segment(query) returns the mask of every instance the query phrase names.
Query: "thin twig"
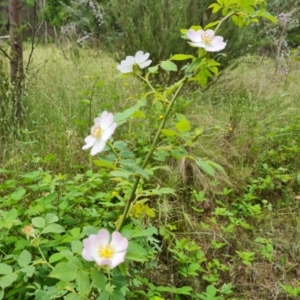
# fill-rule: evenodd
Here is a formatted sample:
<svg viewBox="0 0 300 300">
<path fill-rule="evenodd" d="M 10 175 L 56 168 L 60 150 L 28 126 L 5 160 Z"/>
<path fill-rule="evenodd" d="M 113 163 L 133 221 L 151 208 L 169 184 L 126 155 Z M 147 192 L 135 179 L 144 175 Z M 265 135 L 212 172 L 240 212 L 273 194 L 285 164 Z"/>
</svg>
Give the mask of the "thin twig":
<svg viewBox="0 0 300 300">
<path fill-rule="evenodd" d="M 11 58 L 9 54 L 0 46 L 0 50 L 6 58 L 8 58 L 11 62 Z"/>
<path fill-rule="evenodd" d="M 32 37 L 31 42 L 31 49 L 28 60 L 25 70 L 26 75 L 29 67 L 31 62 L 33 53 L 35 48 L 35 44 L 36 28 L 36 18 L 37 20 L 36 11 L 37 1 L 35 0 L 34 3 L 33 14 L 34 12 L 33 19 Z"/>
</svg>

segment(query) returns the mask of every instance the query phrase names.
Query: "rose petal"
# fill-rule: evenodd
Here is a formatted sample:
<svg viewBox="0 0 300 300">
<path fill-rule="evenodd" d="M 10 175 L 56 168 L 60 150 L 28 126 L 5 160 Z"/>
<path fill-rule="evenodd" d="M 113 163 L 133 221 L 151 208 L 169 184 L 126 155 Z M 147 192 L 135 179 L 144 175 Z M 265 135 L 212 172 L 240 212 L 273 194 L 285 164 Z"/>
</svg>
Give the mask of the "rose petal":
<svg viewBox="0 0 300 300">
<path fill-rule="evenodd" d="M 144 62 L 148 59 L 150 54 L 149 53 L 145 53 L 145 55 L 143 51 L 137 51 L 135 55 L 135 62 L 139 64 L 140 63 Z"/>
<path fill-rule="evenodd" d="M 111 263 L 111 268 L 114 268 L 125 261 L 125 258 L 126 252 L 118 252 L 120 253 L 115 253 L 115 255 L 110 259 Z"/>
<path fill-rule="evenodd" d="M 100 126 L 103 131 L 104 131 L 111 126 L 114 122 L 114 117 L 112 113 L 109 113 L 105 112 L 108 114 L 104 114 L 104 112 L 101 117 Z"/>
<path fill-rule="evenodd" d="M 108 230 L 104 229 L 100 229 L 96 235 L 98 243 L 103 244 L 101 243 L 105 244 L 108 244 L 110 240 L 110 234 Z"/>
<path fill-rule="evenodd" d="M 96 140 L 97 139 L 92 136 L 90 135 L 86 137 L 84 141 L 85 141 L 86 145 L 85 144 L 82 148 L 83 150 L 91 148 L 95 143 Z"/>
<path fill-rule="evenodd" d="M 127 238 L 123 237 L 120 233 L 115 231 L 114 233 L 113 231 L 112 238 L 110 244 L 115 248 L 117 252 L 123 252 L 127 250 L 128 246 L 128 242 Z"/>
<path fill-rule="evenodd" d="M 213 38 L 215 35 L 215 34 L 214 30 L 210 29 L 209 29 L 205 31 L 205 33 L 211 35 Z"/>
<path fill-rule="evenodd" d="M 101 139 L 96 139 L 96 140 L 91 150 L 90 154 L 93 156 L 101 152 L 104 148 L 106 143 L 100 138 Z"/>
<path fill-rule="evenodd" d="M 106 142 L 113 134 L 117 126 L 116 122 L 115 124 L 114 122 L 109 128 L 104 131 L 101 137 L 102 140 Z"/>
<path fill-rule="evenodd" d="M 133 65 L 135 62 L 135 58 L 132 56 L 127 56 L 126 59 L 121 61 L 121 65 L 128 66 Z"/>
<path fill-rule="evenodd" d="M 202 41 L 200 34 L 200 31 L 197 31 L 197 32 L 192 29 L 189 29 L 187 33 L 188 38 L 193 42 L 196 43 L 198 43 Z M 203 32 L 202 30 L 201 32 Z"/>
<path fill-rule="evenodd" d="M 123 65 L 118 65 L 117 68 L 121 73 L 129 73 L 133 72 L 133 66 L 131 65 L 127 66 Z"/>
<path fill-rule="evenodd" d="M 148 66 L 152 63 L 152 60 L 147 60 L 147 61 L 140 63 L 138 63 L 139 67 L 142 69 Z"/>
</svg>

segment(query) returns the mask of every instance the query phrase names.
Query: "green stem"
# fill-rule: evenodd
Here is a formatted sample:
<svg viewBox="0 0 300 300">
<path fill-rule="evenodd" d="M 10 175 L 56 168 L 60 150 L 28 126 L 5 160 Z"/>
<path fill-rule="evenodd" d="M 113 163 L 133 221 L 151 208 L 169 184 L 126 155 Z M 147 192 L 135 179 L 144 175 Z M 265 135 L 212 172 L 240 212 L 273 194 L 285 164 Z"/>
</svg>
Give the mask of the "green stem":
<svg viewBox="0 0 300 300">
<path fill-rule="evenodd" d="M 89 288 L 87 295 L 87 298 L 85 299 L 90 299 L 91 294 L 93 290 L 93 283 L 92 283 Z"/>
<path fill-rule="evenodd" d="M 112 144 L 110 143 L 112 142 L 107 141 L 108 146 L 109 146 L 117 158 L 120 159 L 120 157 L 115 150 Z"/>
<path fill-rule="evenodd" d="M 53 270 L 54 268 L 46 259 L 41 250 L 39 246 L 37 247 L 38 249 L 40 254 L 47 265 Z"/>
<path fill-rule="evenodd" d="M 232 12 L 226 16 L 220 20 L 220 21 L 214 31 L 216 33 L 219 28 L 224 21 L 236 13 L 234 12 Z"/>
<path fill-rule="evenodd" d="M 176 100 L 179 94 L 187 80 L 185 77 L 181 84 L 178 88 L 173 96 L 172 100 L 170 102 L 165 115 L 160 124 L 153 141 L 149 151 L 141 167 L 144 169 L 147 165 L 154 151 L 159 139 L 159 137 L 164 126 L 170 114 L 172 107 Z M 138 186 L 141 176 L 137 176 L 135 181 L 129 198 L 126 204 L 122 215 L 119 223 L 117 226 L 116 230 L 119 231 L 122 227 L 125 220 L 129 211 L 131 203 L 134 201 L 136 190 Z"/>
<path fill-rule="evenodd" d="M 141 78 L 144 82 L 146 82 L 153 92 L 157 93 L 157 92 L 154 88 L 149 81 L 149 80 L 146 79 L 140 75 L 138 75 L 140 79 Z"/>
</svg>

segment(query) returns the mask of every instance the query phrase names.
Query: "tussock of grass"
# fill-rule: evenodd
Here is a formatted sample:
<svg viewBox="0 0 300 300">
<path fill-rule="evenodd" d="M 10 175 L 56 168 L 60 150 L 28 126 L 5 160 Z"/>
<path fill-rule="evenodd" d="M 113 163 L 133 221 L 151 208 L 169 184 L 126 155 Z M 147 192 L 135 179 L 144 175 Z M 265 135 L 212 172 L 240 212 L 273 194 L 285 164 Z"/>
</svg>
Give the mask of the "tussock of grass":
<svg viewBox="0 0 300 300">
<path fill-rule="evenodd" d="M 23 128 L 21 141 L 13 140 L 6 144 L 9 151 L 9 156 L 2 156 L 3 164 L 7 166 L 18 165 L 17 161 L 24 155 L 23 160 L 29 161 L 35 157 L 43 158 L 49 154 L 55 155 L 49 164 L 43 165 L 60 172 L 70 171 L 85 162 L 88 155 L 84 156 L 81 149 L 84 137 L 88 135 L 93 118 L 103 111 L 119 112 L 130 106 L 141 90 L 141 84 L 132 77 L 121 80 L 113 79 L 117 74 L 116 63 L 108 54 L 100 50 L 76 49 L 62 50 L 50 45 L 49 47 L 39 47 L 34 51 L 27 81 L 28 89 L 25 96 L 24 103 L 28 116 Z M 29 48 L 24 54 L 25 58 L 29 56 Z M 91 101 L 91 116 L 88 102 Z"/>
</svg>

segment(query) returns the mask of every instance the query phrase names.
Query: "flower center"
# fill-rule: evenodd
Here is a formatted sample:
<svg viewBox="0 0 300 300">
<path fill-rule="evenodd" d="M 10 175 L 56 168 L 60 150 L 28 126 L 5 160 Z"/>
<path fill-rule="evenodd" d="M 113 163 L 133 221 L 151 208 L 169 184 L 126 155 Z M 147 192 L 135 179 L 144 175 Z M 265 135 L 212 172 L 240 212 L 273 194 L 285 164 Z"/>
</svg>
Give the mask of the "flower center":
<svg viewBox="0 0 300 300">
<path fill-rule="evenodd" d="M 97 138 L 101 137 L 102 133 L 103 132 L 101 127 L 98 125 L 94 125 L 91 129 L 91 135 L 96 138 Z"/>
<path fill-rule="evenodd" d="M 98 254 L 100 258 L 110 259 L 115 253 L 116 252 L 113 246 L 112 246 L 108 244 L 106 245 L 100 245 L 98 249 Z"/>
<path fill-rule="evenodd" d="M 214 37 L 213 35 L 206 32 L 202 33 L 201 37 L 202 41 L 206 44 L 208 44 L 212 41 Z"/>
</svg>

